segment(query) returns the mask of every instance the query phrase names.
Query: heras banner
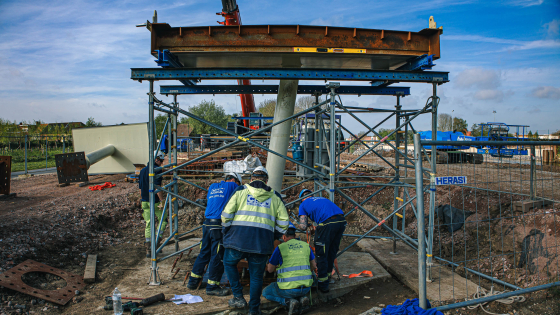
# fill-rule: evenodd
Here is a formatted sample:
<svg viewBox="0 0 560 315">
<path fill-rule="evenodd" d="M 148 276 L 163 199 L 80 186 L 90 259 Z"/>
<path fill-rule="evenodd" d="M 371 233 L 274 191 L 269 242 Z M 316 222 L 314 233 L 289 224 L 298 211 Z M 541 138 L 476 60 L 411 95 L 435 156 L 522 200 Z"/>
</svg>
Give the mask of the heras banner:
<svg viewBox="0 0 560 315">
<path fill-rule="evenodd" d="M 436 177 L 435 180 L 435 185 L 459 185 L 466 184 L 467 182 L 467 177 L 465 176 L 447 176 L 445 177 Z"/>
</svg>

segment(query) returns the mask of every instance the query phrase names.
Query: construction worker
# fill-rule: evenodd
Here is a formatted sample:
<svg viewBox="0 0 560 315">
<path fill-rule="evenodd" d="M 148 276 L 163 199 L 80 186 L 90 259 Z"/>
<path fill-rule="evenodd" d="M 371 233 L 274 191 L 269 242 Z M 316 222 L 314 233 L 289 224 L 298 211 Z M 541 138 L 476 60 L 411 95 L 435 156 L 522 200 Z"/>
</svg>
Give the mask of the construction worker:
<svg viewBox="0 0 560 315">
<path fill-rule="evenodd" d="M 283 243 L 276 248 L 269 260 L 267 267 L 267 271 L 272 273 L 277 269 L 277 282 L 272 283 L 263 290 L 263 296 L 269 300 L 277 302 L 287 307 L 289 311 L 288 315 L 299 314 L 309 308 L 309 298 L 306 296 L 309 292 L 313 283 L 312 272 L 316 269 L 315 256 L 313 252 L 307 243 L 296 239 L 296 228 L 291 222 L 286 234 L 282 236 Z"/>
<path fill-rule="evenodd" d="M 145 237 L 146 257 L 151 259 L 151 244 L 150 213 L 149 190 L 149 165 L 141 169 L 139 176 L 139 188 L 141 191 L 141 205 L 143 212 L 143 217 L 146 223 L 145 232 Z M 162 220 L 162 211 L 159 207 L 160 201 L 163 197 L 163 192 L 160 191 L 155 194 L 154 204 L 155 214 L 160 223 Z M 154 153 L 154 168 L 162 166 L 165 156 L 163 152 L 156 150 Z M 161 186 L 163 178 L 161 177 L 154 177 L 154 185 Z M 161 227 L 161 231 L 164 231 L 167 224 L 164 220 Z M 162 172 L 161 170 L 153 172 L 156 175 Z"/>
<path fill-rule="evenodd" d="M 222 237 L 221 214 L 227 202 L 233 194 L 237 187 L 241 185 L 242 181 L 242 177 L 236 173 L 227 173 L 224 181 L 210 185 L 206 199 L 196 201 L 206 206 L 205 215 L 205 220 L 203 226 L 203 233 L 200 248 L 200 252 L 193 266 L 187 287 L 192 290 L 197 289 L 202 281 L 207 266 L 208 264 L 208 284 L 206 287 L 206 295 L 224 296 L 229 295 L 229 289 L 220 287 L 220 283 L 224 270 L 223 262 L 222 262 L 224 250 L 222 243 Z"/>
<path fill-rule="evenodd" d="M 247 259 L 249 267 L 250 279 L 250 291 L 249 314 L 260 314 L 260 299 L 262 291 L 263 277 L 269 255 L 274 251 L 274 240 L 285 234 L 289 224 L 287 211 L 279 194 L 264 183 L 268 180 L 268 171 L 260 165 L 252 173 L 250 183 L 239 187 L 234 193 L 221 215 L 223 230 L 223 244 L 225 248 L 224 261 L 225 271 L 231 285 L 234 297 L 227 303 L 234 308 L 243 308 L 248 304 L 244 298 L 238 272 L 237 265 L 240 260 Z"/>
<path fill-rule="evenodd" d="M 311 196 L 312 191 L 308 189 L 304 189 L 299 193 L 299 198 L 306 196 L 301 203 L 299 209 L 299 221 L 298 228 L 304 232 L 308 227 L 308 218 L 317 224 L 314 240 L 314 244 L 318 270 L 318 288 L 321 292 L 325 293 L 329 292 L 329 276 L 332 272 L 337 253 L 339 249 L 340 242 L 347 223 L 341 209 L 327 198 Z"/>
</svg>

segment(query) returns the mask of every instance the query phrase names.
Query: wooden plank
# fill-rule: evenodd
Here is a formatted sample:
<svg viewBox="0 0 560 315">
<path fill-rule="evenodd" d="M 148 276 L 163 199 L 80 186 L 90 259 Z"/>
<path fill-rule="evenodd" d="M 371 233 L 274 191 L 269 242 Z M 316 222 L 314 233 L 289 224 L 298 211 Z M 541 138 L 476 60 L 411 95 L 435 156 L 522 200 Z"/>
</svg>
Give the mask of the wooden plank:
<svg viewBox="0 0 560 315">
<path fill-rule="evenodd" d="M 87 258 L 86 266 L 84 274 L 84 282 L 88 283 L 92 283 L 95 282 L 96 274 L 96 269 L 97 255 L 93 255 L 89 254 Z"/>
</svg>

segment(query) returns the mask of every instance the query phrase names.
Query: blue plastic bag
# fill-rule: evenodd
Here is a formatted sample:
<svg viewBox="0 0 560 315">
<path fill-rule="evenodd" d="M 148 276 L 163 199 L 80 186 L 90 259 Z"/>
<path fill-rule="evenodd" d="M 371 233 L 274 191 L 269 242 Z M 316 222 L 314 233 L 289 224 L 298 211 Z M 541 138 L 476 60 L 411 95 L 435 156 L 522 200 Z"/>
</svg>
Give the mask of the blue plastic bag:
<svg viewBox="0 0 560 315">
<path fill-rule="evenodd" d="M 407 299 L 402 305 L 398 305 L 394 306 L 393 305 L 389 305 L 382 310 L 382 315 L 443 315 L 443 313 L 431 308 L 429 301 L 427 301 L 427 307 L 430 309 L 425 310 L 419 307 L 419 299 L 417 298 L 412 300 Z"/>
</svg>

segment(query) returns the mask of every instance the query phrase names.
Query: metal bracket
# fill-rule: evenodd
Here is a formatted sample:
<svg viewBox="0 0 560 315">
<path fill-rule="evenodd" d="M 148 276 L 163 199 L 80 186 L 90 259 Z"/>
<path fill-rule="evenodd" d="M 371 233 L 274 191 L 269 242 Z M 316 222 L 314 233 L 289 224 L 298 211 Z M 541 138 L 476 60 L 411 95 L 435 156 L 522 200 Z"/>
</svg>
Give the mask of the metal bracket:
<svg viewBox="0 0 560 315">
<path fill-rule="evenodd" d="M 326 86 L 331 89 L 334 88 L 339 88 L 340 86 L 340 82 L 329 82 Z"/>
<path fill-rule="evenodd" d="M 156 50 L 158 57 L 158 59 L 154 61 L 160 66 L 166 68 L 182 68 L 183 66 L 181 62 L 172 54 L 166 49 L 162 50 Z M 178 80 L 186 86 L 191 86 L 196 85 L 196 81 L 192 80 Z"/>
<path fill-rule="evenodd" d="M 148 285 L 153 286 L 158 286 L 163 284 L 163 281 L 162 283 L 161 278 L 158 271 L 159 270 L 159 266 L 157 267 L 155 267 L 155 271 L 153 267 L 149 268 L 151 269 L 150 274 L 150 278 L 148 284 Z M 155 278 L 153 280 L 153 276 L 155 272 L 155 274 Z"/>
<path fill-rule="evenodd" d="M 432 69 L 432 67 L 436 65 L 434 64 L 433 63 L 433 59 L 434 55 L 429 55 L 425 54 L 418 57 L 413 58 L 408 61 L 403 65 L 396 69 L 397 70 L 415 71 L 419 70 L 423 70 Z"/>
</svg>

